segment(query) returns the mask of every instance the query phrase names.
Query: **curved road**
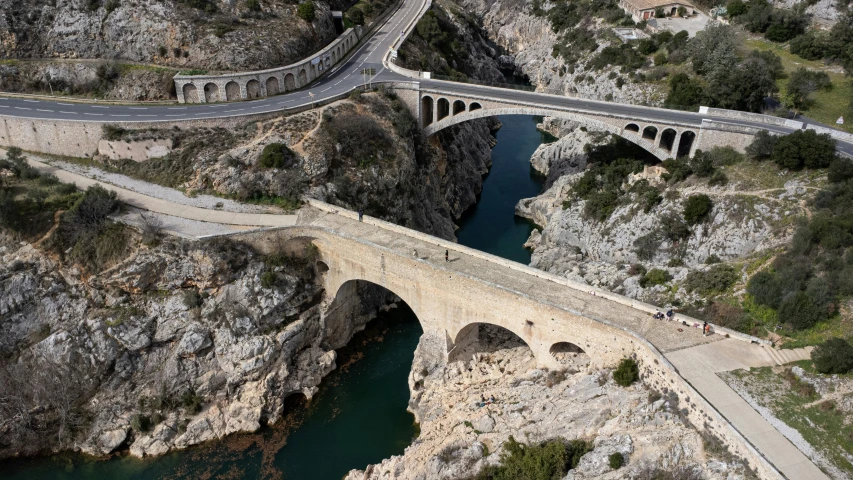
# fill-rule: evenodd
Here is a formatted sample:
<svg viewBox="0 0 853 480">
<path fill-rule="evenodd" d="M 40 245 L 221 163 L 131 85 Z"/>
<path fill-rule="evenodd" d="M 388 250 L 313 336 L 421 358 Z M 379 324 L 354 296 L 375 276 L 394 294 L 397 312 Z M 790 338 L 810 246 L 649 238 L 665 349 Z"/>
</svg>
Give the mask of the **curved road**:
<svg viewBox="0 0 853 480">
<path fill-rule="evenodd" d="M 250 101 L 210 104 L 186 104 L 147 106 L 113 105 L 99 105 L 42 100 L 0 97 L 0 115 L 24 118 L 92 122 L 175 122 L 185 120 L 234 117 L 275 112 L 312 103 L 309 92 L 315 95 L 312 101 L 321 101 L 347 92 L 364 83 L 363 68 L 376 68 L 371 82 L 413 81 L 413 79 L 390 71 L 383 64 L 383 58 L 388 50 L 403 34 L 404 30 L 412 28 L 424 5 L 423 0 L 403 0 L 402 4 L 368 41 L 364 44 L 344 63 L 306 88 L 285 94 Z M 620 104 L 508 89 L 499 89 L 469 84 L 423 79 L 417 79 L 422 87 L 436 89 L 452 94 L 499 97 L 504 100 L 523 102 L 635 118 L 642 118 L 666 124 L 675 123 L 699 126 L 704 118 L 736 125 L 761 128 L 783 134 L 793 132 L 791 128 L 747 120 L 636 105 Z M 853 143 L 838 140 L 838 150 L 853 157 Z"/>
</svg>

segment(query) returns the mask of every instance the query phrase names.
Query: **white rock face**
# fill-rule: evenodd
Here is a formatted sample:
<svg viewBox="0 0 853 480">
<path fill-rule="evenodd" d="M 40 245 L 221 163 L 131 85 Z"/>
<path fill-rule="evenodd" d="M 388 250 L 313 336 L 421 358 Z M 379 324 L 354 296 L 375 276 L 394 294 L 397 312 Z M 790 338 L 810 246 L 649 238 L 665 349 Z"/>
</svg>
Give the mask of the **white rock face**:
<svg viewBox="0 0 853 480">
<path fill-rule="evenodd" d="M 662 399 L 649 403 L 649 393 L 639 383 L 626 389 L 613 384 L 608 371 L 550 372 L 537 369 L 529 348 L 508 342 L 500 346 L 487 348 L 491 353 L 477 353 L 469 363 L 457 362 L 429 369 L 423 365 L 434 365 L 433 361 L 423 356 L 426 349 L 419 345 L 410 377 L 412 396 L 410 407 L 420 422 L 420 436 L 400 455 L 349 473 L 346 480 L 388 479 L 454 479 L 469 478 L 485 466 L 499 464 L 504 444 L 511 436 L 520 442 L 535 443 L 555 438 L 580 439 L 591 442 L 594 449 L 582 457 L 578 466 L 569 472 L 567 479 L 628 479 L 649 465 L 671 470 L 680 467 L 694 468 L 707 479 L 726 479 L 743 478 L 743 466 L 719 462 L 703 449 L 701 437 L 694 429 L 683 424 L 676 412 L 677 406 L 673 400 Z M 609 465 L 609 454 L 620 452 L 626 460 L 625 466 L 615 472 Z"/>
</svg>

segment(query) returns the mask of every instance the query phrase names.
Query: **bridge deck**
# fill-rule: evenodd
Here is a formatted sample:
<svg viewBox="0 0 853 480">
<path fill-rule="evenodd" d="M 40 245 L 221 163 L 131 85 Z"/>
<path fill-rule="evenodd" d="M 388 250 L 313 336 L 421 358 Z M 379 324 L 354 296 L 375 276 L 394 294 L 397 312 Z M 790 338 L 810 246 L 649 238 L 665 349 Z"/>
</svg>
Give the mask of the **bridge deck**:
<svg viewBox="0 0 853 480">
<path fill-rule="evenodd" d="M 449 275 L 460 274 L 524 294 L 534 299 L 598 320 L 629 329 L 639 334 L 664 353 L 724 339 L 719 335 L 703 336 L 700 328 L 686 327 L 679 323 L 655 320 L 644 312 L 589 293 L 515 270 L 501 264 L 450 249 L 450 264 L 444 261 L 444 246 L 417 238 L 386 229 L 367 218 L 361 223 L 354 219 L 312 208 L 303 208 L 297 224 L 324 227 L 385 248 L 410 258 L 416 249 L 420 259 L 431 264 L 435 269 L 448 271 Z"/>
</svg>

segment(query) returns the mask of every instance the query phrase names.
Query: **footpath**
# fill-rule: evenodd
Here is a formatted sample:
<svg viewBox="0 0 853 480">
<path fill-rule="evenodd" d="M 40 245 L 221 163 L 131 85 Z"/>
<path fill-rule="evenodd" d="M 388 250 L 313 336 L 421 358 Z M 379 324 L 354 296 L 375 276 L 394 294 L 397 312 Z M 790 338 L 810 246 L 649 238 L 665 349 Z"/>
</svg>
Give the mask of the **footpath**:
<svg viewBox="0 0 853 480">
<path fill-rule="evenodd" d="M 720 378 L 718 372 L 778 365 L 777 355 L 768 348 L 764 348 L 731 339 L 699 345 L 663 354 L 677 368 L 679 373 L 741 433 L 760 453 L 788 478 L 792 480 L 830 480 L 827 476 L 807 457 Z M 799 358 L 808 358 L 809 349 L 799 349 L 788 353 Z"/>
</svg>

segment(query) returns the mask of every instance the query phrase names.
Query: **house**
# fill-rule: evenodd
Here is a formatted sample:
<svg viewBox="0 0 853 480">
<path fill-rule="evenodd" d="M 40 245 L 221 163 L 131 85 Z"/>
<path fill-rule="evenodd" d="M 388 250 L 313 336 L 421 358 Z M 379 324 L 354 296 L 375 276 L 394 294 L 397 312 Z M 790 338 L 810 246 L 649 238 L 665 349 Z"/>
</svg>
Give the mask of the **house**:
<svg viewBox="0 0 853 480">
<path fill-rule="evenodd" d="M 683 7 L 689 16 L 696 13 L 696 8 L 691 4 L 683 1 L 663 0 L 620 0 L 619 5 L 625 12 L 632 16 L 632 19 L 637 22 L 644 20 L 648 20 L 656 17 L 655 12 L 659 9 L 663 12 L 665 16 L 673 16 L 677 14 L 679 8 Z"/>
</svg>

